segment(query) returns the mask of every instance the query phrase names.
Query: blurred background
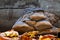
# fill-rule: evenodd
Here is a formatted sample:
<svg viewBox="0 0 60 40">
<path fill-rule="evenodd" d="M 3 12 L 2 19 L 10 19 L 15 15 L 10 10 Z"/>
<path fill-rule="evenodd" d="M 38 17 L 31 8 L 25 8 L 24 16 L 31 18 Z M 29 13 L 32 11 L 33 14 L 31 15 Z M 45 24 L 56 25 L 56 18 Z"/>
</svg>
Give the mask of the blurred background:
<svg viewBox="0 0 60 40">
<path fill-rule="evenodd" d="M 25 14 L 27 14 L 23 11 L 27 8 L 42 8 L 47 11 L 49 12 L 53 12 L 59 16 L 60 16 L 60 0 L 0 0 L 0 31 L 4 31 L 9 30 L 11 29 L 13 25 L 17 20 L 19 18 Z M 7 29 L 6 30 L 6 28 L 7 28 Z"/>
</svg>

